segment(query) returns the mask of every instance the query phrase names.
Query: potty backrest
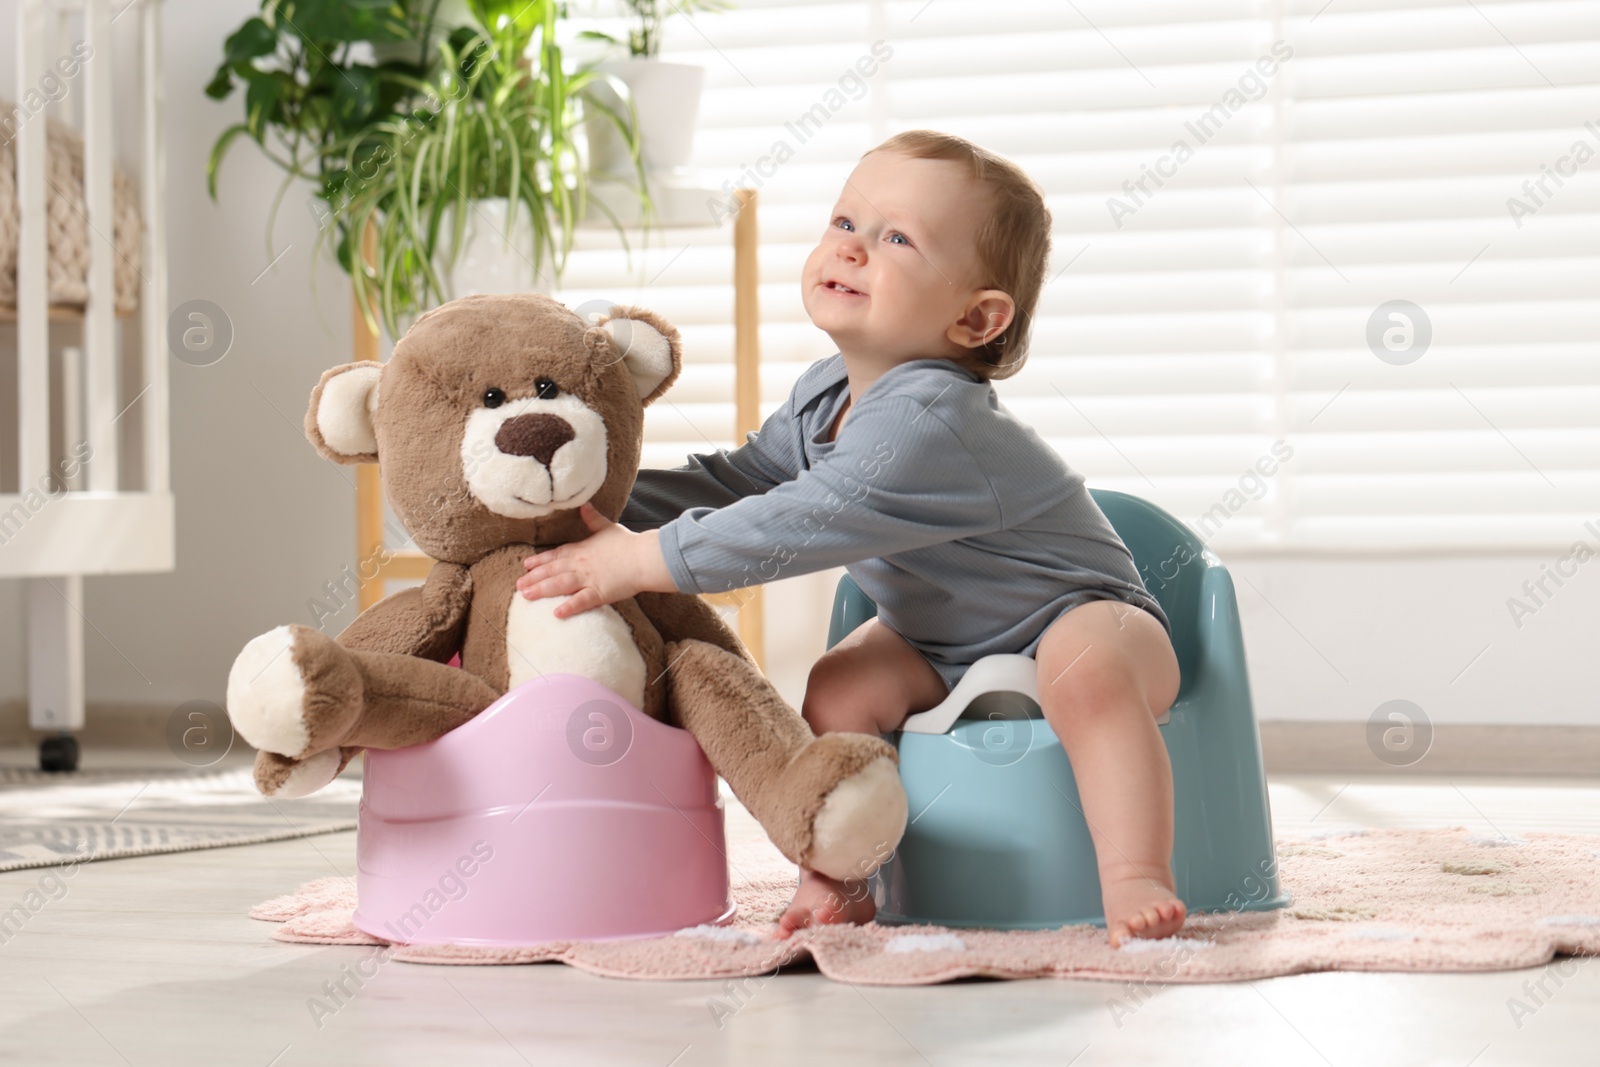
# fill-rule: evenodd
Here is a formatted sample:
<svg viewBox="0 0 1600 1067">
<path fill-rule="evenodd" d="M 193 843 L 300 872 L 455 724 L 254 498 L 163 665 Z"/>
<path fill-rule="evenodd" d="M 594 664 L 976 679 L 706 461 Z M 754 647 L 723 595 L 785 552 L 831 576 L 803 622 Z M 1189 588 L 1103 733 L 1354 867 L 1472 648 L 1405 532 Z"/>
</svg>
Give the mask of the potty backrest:
<svg viewBox="0 0 1600 1067">
<path fill-rule="evenodd" d="M 1154 596 L 1171 622 L 1173 643 L 1182 676 L 1180 698 L 1188 690 L 1196 674 L 1199 657 L 1198 629 L 1201 592 L 1205 570 L 1214 564 L 1203 543 L 1182 522 L 1163 509 L 1137 496 L 1112 490 L 1091 488 L 1089 492 L 1129 551 L 1148 591 Z M 874 604 L 847 573 L 839 582 L 831 615 L 827 646 L 831 647 L 877 613 Z"/>
</svg>

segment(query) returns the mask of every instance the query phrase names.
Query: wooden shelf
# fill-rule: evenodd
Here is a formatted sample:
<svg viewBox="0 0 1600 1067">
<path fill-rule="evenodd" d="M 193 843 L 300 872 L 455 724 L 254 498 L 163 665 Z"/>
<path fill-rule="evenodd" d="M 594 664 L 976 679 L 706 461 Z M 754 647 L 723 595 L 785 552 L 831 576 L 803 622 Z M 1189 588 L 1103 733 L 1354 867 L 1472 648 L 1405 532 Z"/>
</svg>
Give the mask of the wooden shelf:
<svg viewBox="0 0 1600 1067">
<path fill-rule="evenodd" d="M 424 553 L 408 550 L 387 553 L 388 558 L 378 567 L 375 582 L 380 583 L 396 580 L 422 580 L 426 578 L 435 561 Z"/>
<path fill-rule="evenodd" d="M 757 224 L 757 193 L 753 190 L 735 190 L 742 206 L 734 216 L 735 440 L 742 443 L 746 434 L 760 428 L 759 247 Z M 384 506 L 378 465 L 357 466 L 357 552 L 360 560 L 389 558 L 360 586 L 359 603 L 362 610 L 382 599 L 387 581 L 425 579 L 434 561 L 417 551 L 384 552 Z M 764 597 L 760 585 L 705 597 L 708 602 L 738 609 L 738 635 L 760 665 L 765 664 Z M 370 329 L 353 294 L 352 299 L 353 358 L 357 360 L 379 360 L 379 338 Z M 375 231 L 368 229 L 362 251 L 369 260 L 375 255 Z"/>
</svg>

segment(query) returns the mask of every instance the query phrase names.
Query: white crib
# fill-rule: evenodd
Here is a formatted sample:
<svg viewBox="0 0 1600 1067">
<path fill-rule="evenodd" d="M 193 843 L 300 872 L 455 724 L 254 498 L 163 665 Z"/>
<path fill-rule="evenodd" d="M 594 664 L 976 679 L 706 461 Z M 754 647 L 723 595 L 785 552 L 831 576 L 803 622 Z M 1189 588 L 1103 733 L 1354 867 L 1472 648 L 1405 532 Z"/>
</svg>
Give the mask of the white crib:
<svg viewBox="0 0 1600 1067">
<path fill-rule="evenodd" d="M 16 111 L 10 116 L 15 133 L 19 219 L 15 307 L 0 307 L 0 319 L 14 323 L 17 349 L 17 491 L 0 493 L 0 577 L 26 580 L 29 725 L 53 733 L 40 748 L 44 769 L 73 769 L 78 747 L 70 732 L 84 725 L 84 575 L 170 571 L 174 561 L 174 502 L 170 491 L 166 322 L 167 314 L 160 0 L 15 0 Z M 48 284 L 46 114 L 78 127 L 84 143 L 83 201 L 89 229 L 86 298 L 81 305 L 52 304 Z M 114 298 L 113 197 L 113 93 L 127 100 L 138 86 L 142 162 L 136 180 L 144 220 L 137 319 L 118 323 Z M 114 65 L 113 23 L 136 18 L 138 68 L 119 81 Z M 35 111 L 30 102 L 48 99 L 57 59 L 76 45 L 88 53 L 64 97 Z M 121 381 L 119 345 L 137 336 L 140 349 L 138 381 Z M 119 456 L 119 434 L 127 424 L 137 425 L 138 464 Z M 77 344 L 52 343 L 51 323 L 80 325 Z M 52 366 L 58 368 L 53 404 Z"/>
</svg>

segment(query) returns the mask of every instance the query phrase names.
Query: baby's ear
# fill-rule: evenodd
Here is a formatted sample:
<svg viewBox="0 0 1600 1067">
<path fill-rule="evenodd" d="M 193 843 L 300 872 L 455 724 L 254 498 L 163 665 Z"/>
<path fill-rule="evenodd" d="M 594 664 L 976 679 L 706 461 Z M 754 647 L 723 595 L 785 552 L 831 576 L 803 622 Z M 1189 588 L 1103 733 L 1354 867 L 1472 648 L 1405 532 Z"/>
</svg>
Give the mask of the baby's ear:
<svg viewBox="0 0 1600 1067">
<path fill-rule="evenodd" d="M 642 404 L 647 406 L 670 387 L 681 371 L 681 339 L 678 330 L 662 316 L 647 309 L 624 305 L 613 308 L 599 324 L 586 331 L 585 339 L 595 359 L 608 363 L 622 360 L 632 377 Z"/>
<path fill-rule="evenodd" d="M 378 386 L 383 364 L 375 361 L 360 361 L 326 370 L 311 394 L 309 408 L 304 421 L 305 433 L 318 452 L 327 459 L 343 464 L 374 463 L 378 461 L 373 415 L 378 402 Z"/>
</svg>

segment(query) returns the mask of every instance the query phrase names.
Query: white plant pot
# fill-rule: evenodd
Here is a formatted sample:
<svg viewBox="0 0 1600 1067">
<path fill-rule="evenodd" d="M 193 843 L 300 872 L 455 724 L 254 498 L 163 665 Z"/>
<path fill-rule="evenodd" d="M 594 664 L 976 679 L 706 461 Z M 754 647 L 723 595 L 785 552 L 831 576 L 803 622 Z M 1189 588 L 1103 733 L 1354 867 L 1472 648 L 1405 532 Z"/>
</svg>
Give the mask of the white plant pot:
<svg viewBox="0 0 1600 1067">
<path fill-rule="evenodd" d="M 614 76 L 629 88 L 638 117 L 642 161 L 648 170 L 665 171 L 685 167 L 691 162 L 705 72 L 702 66 L 633 57 L 596 64 L 596 71 Z M 624 176 L 634 170 L 625 142 L 609 117 L 592 109 L 584 124 L 589 146 L 591 172 Z M 596 99 L 626 116 L 626 105 L 610 84 L 598 80 L 589 87 Z"/>
<path fill-rule="evenodd" d="M 527 206 L 519 203 L 514 228 L 508 233 L 507 225 L 510 203 L 505 197 L 471 201 L 462 244 L 452 267 L 445 262 L 454 224 L 454 205 L 447 206 L 441 229 L 442 248 L 434 263 L 452 298 L 479 293 L 501 294 L 538 293 L 553 295 L 552 264 L 546 256 L 540 274 L 536 274 L 533 261 L 534 227 Z"/>
</svg>

